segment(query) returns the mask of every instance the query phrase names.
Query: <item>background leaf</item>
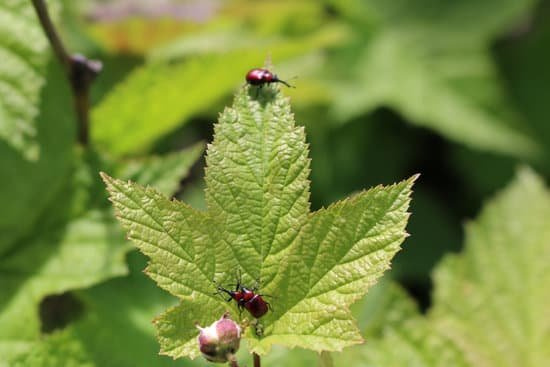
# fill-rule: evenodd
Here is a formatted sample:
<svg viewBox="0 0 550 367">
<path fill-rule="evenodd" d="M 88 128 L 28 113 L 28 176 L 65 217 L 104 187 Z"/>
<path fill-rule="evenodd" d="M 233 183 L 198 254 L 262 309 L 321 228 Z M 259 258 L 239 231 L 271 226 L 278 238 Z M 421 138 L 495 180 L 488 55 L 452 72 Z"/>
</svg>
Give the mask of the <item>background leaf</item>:
<svg viewBox="0 0 550 367">
<path fill-rule="evenodd" d="M 91 212 L 86 216 L 78 219 L 56 232 L 45 233 L 16 253 L 3 259 L 0 264 L 2 297 L 0 317 L 0 349 L 5 360 L 13 353 L 11 346 L 17 344 L 20 348 L 25 343 L 31 344 L 40 334 L 41 325 L 38 313 L 38 305 L 47 294 L 60 294 L 68 290 L 87 287 L 106 279 L 125 273 L 124 254 L 127 248 L 123 237 L 112 221 L 110 216 L 106 217 L 99 212 Z M 106 226 L 104 222 L 109 222 L 111 227 Z"/>
<path fill-rule="evenodd" d="M 542 366 L 549 359 L 550 333 L 550 319 L 546 310 L 549 301 L 550 275 L 546 265 L 550 259 L 550 230 L 546 219 L 550 213 L 550 193 L 541 180 L 531 171 L 524 168 L 518 172 L 516 180 L 484 208 L 478 219 L 466 227 L 466 250 L 462 256 L 450 256 L 436 269 L 435 276 L 436 289 L 432 317 L 437 320 L 437 327 L 443 335 L 453 341 L 462 351 L 472 366 Z"/>
<path fill-rule="evenodd" d="M 474 148 L 532 158 L 541 153 L 539 144 L 526 126 L 526 122 L 510 105 L 510 98 L 502 91 L 502 84 L 489 51 L 490 41 L 515 21 L 519 21 L 533 5 L 533 1 L 487 1 L 481 6 L 478 2 L 468 1 L 458 4 L 442 2 L 425 1 L 408 4 L 401 2 L 391 4 L 374 0 L 357 6 L 357 12 L 352 16 L 363 22 L 363 33 L 357 32 L 357 40 L 341 50 L 339 60 L 354 66 L 335 71 L 335 77 L 341 77 L 334 81 L 336 96 L 333 112 L 341 122 L 381 106 L 393 108 L 414 124 L 430 128 L 452 140 L 466 144 Z"/>
<path fill-rule="evenodd" d="M 70 176 L 74 158 L 73 151 L 75 124 L 71 113 L 66 113 L 66 107 L 71 105 L 69 90 L 59 67 L 51 63 L 48 67 L 44 88 L 41 90 L 40 103 L 36 108 L 40 111 L 37 117 L 37 141 L 42 147 L 38 160 L 30 161 L 15 150 L 5 141 L 0 141 L 0 163 L 2 175 L 0 182 L 0 200 L 4 212 L 10 215 L 0 215 L 0 256 L 14 246 L 17 240 L 27 235 L 31 229 L 63 188 Z"/>
<path fill-rule="evenodd" d="M 131 180 L 146 185 L 151 185 L 164 195 L 169 196 L 175 193 L 179 187 L 181 179 L 187 177 L 192 166 L 200 157 L 204 150 L 204 143 L 198 143 L 191 147 L 181 151 L 161 156 L 155 156 L 145 159 L 129 161 L 120 168 L 118 174 Z"/>
<path fill-rule="evenodd" d="M 49 44 L 38 22 L 32 5 L 29 1 L 21 0 L 11 0 L 0 4 L 0 57 L 1 61 L 0 66 L 0 138 L 4 140 L 13 148 L 28 159 L 35 160 L 39 157 L 39 145 L 36 139 L 37 133 L 37 117 L 40 112 L 39 108 L 41 96 L 41 91 L 46 82 L 45 77 L 47 65 L 50 57 Z M 50 0 L 51 12 L 54 20 L 59 10 L 59 2 Z"/>
<path fill-rule="evenodd" d="M 263 46 L 257 39 L 256 46 L 221 54 L 214 54 L 197 57 L 182 62 L 156 61 L 148 63 L 134 71 L 94 108 L 92 116 L 94 123 L 92 129 L 92 136 L 98 144 L 114 154 L 119 155 L 146 151 L 156 140 L 170 132 L 210 105 L 217 102 L 237 85 L 244 82 L 244 76 L 252 65 L 260 65 L 266 54 L 271 54 L 279 60 L 286 60 L 311 51 L 312 49 L 337 42 L 341 34 L 336 28 L 324 32 L 290 42 L 277 42 Z"/>
<path fill-rule="evenodd" d="M 42 218 L 34 231 L 17 243 L 14 249 L 0 258 L 0 347 L 4 360 L 9 361 L 32 349 L 48 323 L 56 323 L 55 307 L 52 314 L 39 312 L 39 306 L 47 295 L 59 296 L 68 291 L 86 288 L 111 278 L 127 274 L 125 256 L 130 248 L 107 205 L 104 190 L 97 191 L 101 182 L 96 173 L 100 166 L 113 166 L 90 152 L 83 152 L 75 163 L 72 181 L 67 184 L 48 210 L 46 217 Z M 162 189 L 174 189 L 202 150 L 202 146 L 197 146 L 165 158 L 160 157 L 141 164 L 148 169 L 146 175 L 138 163 L 134 162 L 132 171 L 145 183 L 159 183 Z"/>
<path fill-rule="evenodd" d="M 154 285 L 141 271 L 145 263 L 144 256 L 132 251 L 129 255 L 130 274 L 114 279 L 86 290 L 80 291 L 76 294 L 86 311 L 81 318 L 62 331 L 58 331 L 44 337 L 42 341 L 35 343 L 32 351 L 19 359 L 21 366 L 68 366 L 72 365 L 107 366 L 207 366 L 207 361 L 174 361 L 170 358 L 158 355 L 158 344 L 154 335 L 154 328 L 151 322 L 151 314 L 157 313 L 174 303 L 174 299 Z"/>
<path fill-rule="evenodd" d="M 434 304 L 426 317 L 404 312 L 402 304 L 398 303 L 390 308 L 390 314 L 401 313 L 400 322 L 387 324 L 382 330 L 382 338 L 351 351 L 341 365 L 346 365 L 346 360 L 362 361 L 367 366 L 398 366 L 403 365 L 426 366 L 543 366 L 549 357 L 548 353 L 550 322 L 546 311 L 550 286 L 550 279 L 546 264 L 550 258 L 548 243 L 550 235 L 546 220 L 550 210 L 550 193 L 541 180 L 531 170 L 524 168 L 519 171 L 516 180 L 485 207 L 479 217 L 467 226 L 466 247 L 462 254 L 450 255 L 436 268 Z"/>
</svg>

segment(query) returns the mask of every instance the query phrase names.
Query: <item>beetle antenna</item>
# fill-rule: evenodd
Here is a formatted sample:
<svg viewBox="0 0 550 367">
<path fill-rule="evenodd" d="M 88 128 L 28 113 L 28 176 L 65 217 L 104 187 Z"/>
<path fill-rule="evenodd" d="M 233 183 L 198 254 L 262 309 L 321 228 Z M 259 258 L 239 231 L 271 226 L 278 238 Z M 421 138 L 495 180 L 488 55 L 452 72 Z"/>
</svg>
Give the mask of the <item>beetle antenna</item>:
<svg viewBox="0 0 550 367">
<path fill-rule="evenodd" d="M 276 81 L 285 85 L 288 87 L 292 88 L 296 88 L 296 87 L 288 83 L 287 82 L 277 78 L 277 80 Z"/>
<path fill-rule="evenodd" d="M 217 289 L 217 294 L 225 293 L 229 295 L 230 296 L 232 296 L 232 292 L 220 286 L 218 286 Z"/>
<path fill-rule="evenodd" d="M 276 82 L 282 83 L 288 87 L 293 88 L 297 88 L 293 85 L 292 85 L 286 81 L 279 79 L 275 75 L 276 79 Z M 298 78 L 298 76 L 293 76 L 292 78 L 288 79 L 289 81 L 294 80 Z"/>
</svg>

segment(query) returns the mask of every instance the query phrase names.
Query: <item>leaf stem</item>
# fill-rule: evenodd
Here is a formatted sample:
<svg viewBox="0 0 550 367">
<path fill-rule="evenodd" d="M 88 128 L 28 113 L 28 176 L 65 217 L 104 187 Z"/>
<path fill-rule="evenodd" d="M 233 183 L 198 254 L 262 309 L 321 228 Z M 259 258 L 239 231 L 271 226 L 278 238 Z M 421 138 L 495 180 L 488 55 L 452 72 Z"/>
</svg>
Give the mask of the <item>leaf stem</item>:
<svg viewBox="0 0 550 367">
<path fill-rule="evenodd" d="M 319 366 L 322 367 L 333 367 L 334 364 L 333 363 L 331 355 L 329 352 L 323 351 L 319 356 Z"/>
<path fill-rule="evenodd" d="M 42 27 L 58 60 L 64 69 L 71 86 L 78 124 L 78 140 L 82 145 L 87 146 L 89 141 L 89 92 L 92 82 L 95 78 L 102 68 L 102 62 L 95 60 L 91 60 L 79 54 L 70 55 L 67 51 L 51 19 L 46 5 L 44 0 L 31 0 Z"/>
<path fill-rule="evenodd" d="M 261 363 L 260 356 L 258 354 L 254 353 L 253 354 L 253 366 L 256 367 L 261 367 Z"/>
</svg>

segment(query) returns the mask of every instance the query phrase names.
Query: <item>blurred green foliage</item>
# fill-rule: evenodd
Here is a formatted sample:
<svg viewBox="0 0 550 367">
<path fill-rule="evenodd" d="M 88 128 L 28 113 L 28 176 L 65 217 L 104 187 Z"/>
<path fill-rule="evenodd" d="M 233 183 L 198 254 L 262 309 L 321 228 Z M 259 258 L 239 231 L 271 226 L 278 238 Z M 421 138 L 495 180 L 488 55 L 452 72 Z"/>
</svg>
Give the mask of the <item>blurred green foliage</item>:
<svg viewBox="0 0 550 367">
<path fill-rule="evenodd" d="M 149 365 L 172 362 L 153 353 L 158 349 L 147 318 L 174 302 L 135 271 L 121 278 L 127 271 L 123 255 L 129 250 L 117 226 L 112 226 L 104 191 L 97 183 L 97 171 L 106 170 L 154 184 L 150 171 L 167 180 L 160 185 L 193 205 L 202 206 L 203 161 L 193 167 L 187 180 L 180 182 L 199 153 L 193 148 L 185 153 L 185 164 L 176 168 L 172 155 L 161 162 L 152 157 L 180 151 L 200 141 L 211 141 L 213 121 L 242 83 L 247 70 L 260 65 L 270 56 L 276 73 L 284 80 L 292 79 L 297 88 L 284 90 L 291 98 L 297 122 L 305 126 L 311 149 L 313 210 L 359 190 L 380 183 L 390 183 L 421 172 L 414 197 L 408 239 L 394 263 L 391 277 L 400 282 L 424 307 L 430 306 L 431 270 L 444 254 L 461 250 L 463 221 L 478 212 L 485 200 L 510 181 L 519 162 L 531 165 L 547 180 L 550 176 L 550 2 L 546 0 L 465 1 L 431 0 L 410 1 L 350 0 L 299 1 L 209 0 L 136 1 L 50 0 L 47 4 L 60 12 L 56 20 L 68 49 L 103 60 L 105 68 L 92 88 L 92 143 L 88 153 L 76 147 L 74 117 L 67 82 L 49 53 L 27 0 L 9 0 L 0 6 L 0 218 L 0 355 L 19 354 L 33 348 L 66 348 L 75 351 L 74 365 L 110 365 L 101 356 L 101 341 L 90 334 L 97 329 L 106 336 L 121 330 L 119 351 L 110 343 L 117 366 Z M 43 298 L 67 293 L 76 300 L 80 310 L 67 328 L 45 335 L 39 328 L 56 312 L 47 310 L 38 318 Z M 276 350 L 271 357 L 274 365 L 305 365 L 317 360 L 317 355 Z M 372 303 L 394 293 L 371 293 Z M 94 270 L 82 266 L 81 255 L 97 266 Z M 111 313 L 110 304 L 130 310 L 126 313 Z M 52 272 L 73 281 L 57 283 Z M 26 317 L 12 324 L 12 314 Z M 131 254 L 131 263 L 142 261 Z M 130 290 L 119 298 L 119 289 Z M 90 255 L 75 248 L 82 245 Z M 355 312 L 362 321 L 360 305 Z M 43 335 L 47 345 L 37 343 Z"/>
<path fill-rule="evenodd" d="M 513 182 L 487 203 L 476 220 L 467 223 L 465 247 L 461 254 L 448 255 L 434 270 L 434 301 L 427 315 L 420 315 L 410 298 L 394 284 L 380 284 L 377 290 L 383 294 L 376 300 L 365 300 L 363 306 L 360 320 L 367 318 L 365 334 L 372 342 L 366 345 L 349 349 L 335 359 L 335 365 L 394 366 L 455 366 L 459 367 L 480 366 L 494 367 L 509 366 L 545 366 L 550 356 L 550 339 L 548 335 L 550 320 L 547 310 L 550 279 L 547 263 L 550 258 L 550 227 L 546 224 L 550 212 L 550 192 L 542 180 L 529 169 L 521 168 Z M 384 312 L 379 312 L 380 307 L 384 307 Z"/>
<path fill-rule="evenodd" d="M 15 149 L 29 160 L 36 160 L 39 153 L 39 147 L 36 141 L 37 135 L 37 125 L 35 121 L 40 113 L 39 107 L 41 90 L 46 81 L 45 79 L 49 56 L 49 44 L 45 37 L 32 9 L 25 0 L 11 0 L 0 5 L 0 57 L 1 61 L 0 66 L 0 137 L 4 143 Z M 51 10 L 52 17 L 57 20 L 59 13 L 59 4 L 54 3 Z"/>
</svg>

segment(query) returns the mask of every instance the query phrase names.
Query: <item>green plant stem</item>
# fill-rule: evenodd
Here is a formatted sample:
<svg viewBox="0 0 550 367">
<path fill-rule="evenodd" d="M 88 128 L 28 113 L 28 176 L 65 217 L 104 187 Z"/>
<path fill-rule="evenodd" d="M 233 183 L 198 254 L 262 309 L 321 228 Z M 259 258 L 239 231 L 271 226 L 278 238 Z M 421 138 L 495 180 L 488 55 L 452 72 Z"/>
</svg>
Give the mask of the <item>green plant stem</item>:
<svg viewBox="0 0 550 367">
<path fill-rule="evenodd" d="M 258 354 L 254 353 L 253 354 L 253 366 L 256 367 L 261 367 L 261 363 L 260 356 Z"/>
<path fill-rule="evenodd" d="M 239 367 L 238 364 L 238 363 L 234 355 L 230 355 L 228 358 L 229 364 L 229 366 L 234 367 Z"/>
<path fill-rule="evenodd" d="M 331 355 L 329 352 L 323 351 L 319 356 L 319 363 L 320 367 L 333 367 L 333 363 Z"/>
<path fill-rule="evenodd" d="M 51 45 L 58 60 L 62 65 L 69 81 L 71 85 L 78 124 L 78 140 L 82 145 L 87 146 L 89 142 L 89 92 L 92 82 L 101 70 L 102 66 L 101 62 L 96 60 L 91 60 L 81 55 L 76 54 L 70 55 L 67 51 L 52 21 L 44 0 L 31 0 L 43 29 Z"/>
</svg>

